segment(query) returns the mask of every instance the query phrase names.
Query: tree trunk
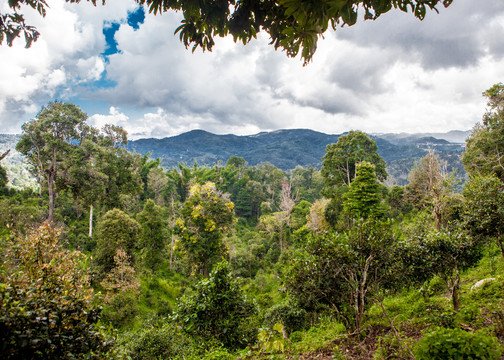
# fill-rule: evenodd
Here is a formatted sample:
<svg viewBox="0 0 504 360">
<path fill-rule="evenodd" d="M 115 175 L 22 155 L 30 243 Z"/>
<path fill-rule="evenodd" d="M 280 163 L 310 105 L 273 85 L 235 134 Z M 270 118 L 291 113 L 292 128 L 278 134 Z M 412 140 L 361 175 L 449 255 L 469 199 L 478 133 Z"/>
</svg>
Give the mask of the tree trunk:
<svg viewBox="0 0 504 360">
<path fill-rule="evenodd" d="M 502 240 L 502 236 L 503 235 L 499 234 L 498 235 L 496 238 L 497 243 L 501 251 L 502 256 L 504 257 L 504 245 Z"/>
<path fill-rule="evenodd" d="M 93 229 L 93 205 L 92 202 L 90 206 L 89 223 L 89 237 L 92 237 Z"/>
<path fill-rule="evenodd" d="M 51 224 L 54 220 L 54 179 L 55 175 L 53 172 L 49 172 L 48 177 L 48 186 L 49 206 L 49 212 L 47 222 Z"/>
<path fill-rule="evenodd" d="M 346 160 L 347 169 L 346 167 L 347 171 L 347 185 L 349 186 L 351 182 L 351 177 L 349 165 L 348 158 Z"/>
<path fill-rule="evenodd" d="M 204 277 L 207 278 L 209 277 L 208 269 L 208 265 L 209 263 L 208 259 L 205 259 L 204 263 L 203 264 L 202 270 L 203 274 Z"/>
<path fill-rule="evenodd" d="M 451 290 L 452 302 L 454 311 L 458 312 L 460 308 L 460 301 L 458 295 L 458 286 L 460 281 L 460 277 L 459 272 L 457 267 L 455 270 L 456 275 L 454 281 L 453 281 Z"/>
<path fill-rule="evenodd" d="M 173 233 L 172 233 L 171 237 L 170 254 L 170 260 L 169 267 L 170 271 L 172 271 L 173 261 L 173 257 L 174 247 L 175 237 Z"/>
<path fill-rule="evenodd" d="M 281 254 L 283 254 L 283 222 L 281 222 L 280 235 L 280 244 L 279 242 Z"/>
</svg>

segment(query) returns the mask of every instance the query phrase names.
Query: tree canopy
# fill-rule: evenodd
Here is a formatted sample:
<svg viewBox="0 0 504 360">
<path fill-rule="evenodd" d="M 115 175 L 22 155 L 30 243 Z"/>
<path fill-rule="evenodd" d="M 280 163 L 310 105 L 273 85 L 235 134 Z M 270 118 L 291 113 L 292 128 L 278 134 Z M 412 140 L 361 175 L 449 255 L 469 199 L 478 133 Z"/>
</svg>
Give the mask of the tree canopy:
<svg viewBox="0 0 504 360">
<path fill-rule="evenodd" d="M 504 145 L 504 140 L 503 136 L 504 132 L 504 84 L 500 83 L 494 85 L 482 94 L 488 99 L 487 104 L 488 108 L 482 119 L 482 123 L 475 126 L 470 136 L 466 141 L 466 150 L 462 158 L 466 171 L 470 174 L 480 173 L 485 174 L 494 173 L 504 182 Z"/>
<path fill-rule="evenodd" d="M 180 39 L 186 47 L 193 46 L 193 51 L 200 46 L 204 50 L 211 50 L 215 44 L 215 37 L 233 36 L 234 41 L 246 44 L 261 31 L 265 31 L 270 37 L 272 46 L 285 50 L 288 56 L 295 57 L 300 53 L 305 64 L 310 61 L 316 51 L 318 38 L 330 28 L 335 30 L 339 27 L 354 25 L 357 21 L 359 11 L 363 11 L 365 20 L 374 20 L 392 9 L 398 9 L 404 12 L 410 11 L 417 18 L 423 21 L 428 9 L 437 11 L 436 7 L 440 2 L 447 8 L 454 0 L 333 0 L 313 1 L 291 0 L 249 0 L 241 1 L 231 0 L 223 1 L 203 0 L 198 2 L 177 0 L 135 0 L 138 4 L 148 6 L 151 13 L 160 14 L 172 10 L 181 12 L 184 18 L 174 33 L 179 33 Z M 15 38 L 24 35 L 27 48 L 40 36 L 35 27 L 25 24 L 24 16 L 20 11 L 22 5 L 26 5 L 38 11 L 40 15 L 45 16 L 47 4 L 45 0 L 10 0 L 9 5 L 13 12 L 4 14 L 0 13 L 0 45 L 5 38 L 9 47 Z M 81 0 L 66 0 L 68 2 L 77 3 Z M 95 4 L 97 0 L 88 0 Z"/>
<path fill-rule="evenodd" d="M 324 178 L 325 186 L 324 190 L 327 196 L 333 197 L 336 189 L 344 185 L 350 185 L 351 181 L 356 175 L 356 164 L 366 160 L 375 166 L 375 172 L 378 179 L 383 181 L 387 178 L 386 163 L 377 152 L 378 148 L 376 142 L 363 132 L 359 131 L 351 131 L 346 135 L 341 136 L 336 144 L 331 144 L 327 146 L 326 153 L 323 158 L 322 167 L 322 174 Z"/>
<path fill-rule="evenodd" d="M 90 132 L 90 127 L 86 125 L 87 115 L 80 108 L 75 105 L 68 103 L 61 103 L 56 101 L 50 103 L 39 112 L 34 120 L 26 123 L 22 126 L 23 133 L 19 142 L 16 147 L 18 151 L 27 156 L 28 161 L 32 165 L 34 174 L 40 179 L 44 178 L 47 182 L 49 194 L 49 212 L 48 221 L 53 221 L 54 217 L 54 186 L 58 179 L 58 175 L 65 160 Z"/>
</svg>

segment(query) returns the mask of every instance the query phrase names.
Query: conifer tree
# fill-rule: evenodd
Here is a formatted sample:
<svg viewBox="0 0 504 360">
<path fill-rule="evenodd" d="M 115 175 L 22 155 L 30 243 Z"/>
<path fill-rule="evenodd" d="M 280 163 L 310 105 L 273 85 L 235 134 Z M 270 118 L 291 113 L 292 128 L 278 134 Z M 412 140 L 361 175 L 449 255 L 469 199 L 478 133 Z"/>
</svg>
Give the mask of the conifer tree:
<svg viewBox="0 0 504 360">
<path fill-rule="evenodd" d="M 378 216 L 383 213 L 383 211 L 380 206 L 379 185 L 375 172 L 375 166 L 367 161 L 364 161 L 356 165 L 356 176 L 350 185 L 349 192 L 345 195 L 344 206 L 344 211 L 354 217 L 361 218 L 367 218 L 371 216 Z"/>
</svg>

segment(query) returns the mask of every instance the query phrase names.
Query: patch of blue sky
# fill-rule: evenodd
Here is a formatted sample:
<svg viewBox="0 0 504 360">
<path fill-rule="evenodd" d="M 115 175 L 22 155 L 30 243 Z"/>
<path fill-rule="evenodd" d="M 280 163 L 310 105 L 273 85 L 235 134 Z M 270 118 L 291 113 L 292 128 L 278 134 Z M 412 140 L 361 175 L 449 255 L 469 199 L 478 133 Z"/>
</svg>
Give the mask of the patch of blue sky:
<svg viewBox="0 0 504 360">
<path fill-rule="evenodd" d="M 108 22 L 104 23 L 102 31 L 106 41 L 106 47 L 104 52 L 100 54 L 104 60 L 106 65 L 108 64 L 110 55 L 121 53 L 120 52 L 115 36 L 121 25 L 126 24 L 136 30 L 138 29 L 145 19 L 145 9 L 140 5 L 135 11 L 129 12 L 126 20 L 119 22 Z M 117 83 L 107 78 L 107 72 L 105 69 L 101 75 L 100 79 L 86 85 L 87 90 L 92 92 L 98 88 L 112 88 L 116 86 Z"/>
<path fill-rule="evenodd" d="M 106 41 L 106 47 L 105 51 L 101 54 L 106 60 L 109 55 L 110 55 L 118 53 L 119 51 L 117 47 L 118 44 L 114 37 L 116 32 L 119 30 L 120 24 L 121 23 L 105 23 L 102 31 Z"/>
<path fill-rule="evenodd" d="M 129 13 L 128 16 L 127 21 L 128 25 L 132 27 L 133 29 L 138 30 L 140 26 L 144 22 L 145 18 L 145 11 L 143 7 L 144 6 L 140 6 L 134 11 Z"/>
<path fill-rule="evenodd" d="M 105 23 L 102 31 L 105 37 L 106 42 L 107 46 L 105 50 L 101 55 L 107 60 L 107 56 L 117 53 L 119 53 L 119 49 L 117 47 L 117 42 L 115 39 L 115 33 L 118 31 L 121 24 L 120 22 L 113 22 L 109 23 Z M 140 26 L 144 22 L 145 18 L 145 11 L 143 6 L 139 6 L 135 11 L 129 12 L 126 21 L 126 23 L 134 29 L 138 30 Z"/>
<path fill-rule="evenodd" d="M 110 105 L 105 101 L 98 101 L 95 99 L 87 99 L 80 96 L 76 96 L 67 100 L 65 100 L 78 106 L 85 112 L 90 116 L 94 114 L 109 114 Z"/>
</svg>

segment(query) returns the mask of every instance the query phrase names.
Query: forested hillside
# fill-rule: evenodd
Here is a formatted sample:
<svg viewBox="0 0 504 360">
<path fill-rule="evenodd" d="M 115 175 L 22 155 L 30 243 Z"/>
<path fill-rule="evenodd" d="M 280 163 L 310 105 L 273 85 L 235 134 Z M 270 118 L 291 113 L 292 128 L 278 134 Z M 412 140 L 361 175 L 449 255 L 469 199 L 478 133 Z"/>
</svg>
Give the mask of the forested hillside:
<svg viewBox="0 0 504 360">
<path fill-rule="evenodd" d="M 128 145 L 126 130 L 110 124 L 99 130 L 86 123 L 87 116 L 75 105 L 51 101 L 33 120 L 25 124 L 15 146 L 19 153 L 24 155 L 41 190 L 9 188 L 7 172 L 0 166 L 0 300 L 0 359 L 452 359 L 501 359 L 504 340 L 504 213 L 504 171 L 500 160 L 504 147 L 504 85 L 497 84 L 485 93 L 490 107 L 467 140 L 464 152 L 448 141 L 427 137 L 415 138 L 413 146 L 388 135 L 388 141 L 356 130 L 335 137 L 305 130 L 282 131 L 246 137 L 219 136 L 196 130 L 172 139 L 134 141 Z M 456 159 L 460 154 L 469 178 L 462 186 L 443 159 Z M 395 160 L 400 174 L 408 167 L 407 184 L 399 185 L 387 181 Z M 298 154 L 303 152 L 307 163 L 301 167 Z M 314 143 L 323 148 L 317 157 Z M 181 162 L 175 168 L 165 161 Z M 275 158 L 291 165 L 277 165 Z M 169 157 L 159 155 L 169 149 Z"/>
<path fill-rule="evenodd" d="M 327 145 L 336 143 L 341 135 L 330 135 L 310 130 L 296 129 L 261 133 L 249 136 L 223 135 L 216 135 L 200 130 L 196 130 L 173 137 L 161 139 L 142 139 L 129 142 L 127 148 L 143 155 L 149 154 L 153 158 L 159 158 L 162 166 L 168 169 L 177 167 L 179 162 L 190 167 L 195 163 L 201 166 L 212 166 L 220 162 L 224 164 L 232 155 L 244 158 L 250 166 L 255 166 L 267 161 L 283 171 L 293 170 L 296 166 L 320 168 Z M 464 171 L 460 158 L 465 143 L 463 139 L 469 132 L 452 132 L 444 134 L 434 134 L 441 138 L 435 138 L 426 134 L 390 134 L 372 135 L 378 146 L 378 152 L 386 162 L 390 173 L 400 185 L 407 185 L 407 176 L 417 161 L 428 153 L 429 149 L 433 149 L 447 165 L 449 171 L 457 170 L 460 179 L 464 179 Z M 442 135 L 459 142 L 453 143 L 443 139 Z"/>
<path fill-rule="evenodd" d="M 231 156 L 243 157 L 249 165 L 255 166 L 267 162 L 284 171 L 292 170 L 298 166 L 315 168 L 320 170 L 323 156 L 327 145 L 337 142 L 340 135 L 330 135 L 310 130 L 282 130 L 249 136 L 217 135 L 200 130 L 196 130 L 173 137 L 161 139 L 141 139 L 128 142 L 127 149 L 155 159 L 160 158 L 162 168 L 169 169 L 178 168 L 179 163 L 192 168 L 195 162 L 200 166 L 211 167 L 218 163 L 225 164 Z M 460 159 L 468 132 L 453 131 L 445 134 L 432 134 L 439 138 L 424 134 L 390 134 L 370 135 L 378 144 L 378 152 L 386 162 L 391 182 L 406 186 L 408 175 L 420 158 L 426 155 L 431 148 L 446 165 L 447 172 L 455 171 L 458 180 L 465 181 L 465 172 Z M 26 186 L 36 187 L 34 179 L 29 176 L 28 167 L 24 165 L 23 156 L 15 151 L 15 145 L 19 138 L 18 135 L 0 135 L 0 151 L 12 150 L 3 163 L 9 174 L 10 185 L 21 189 Z M 456 141 L 450 143 L 444 137 Z"/>
</svg>

